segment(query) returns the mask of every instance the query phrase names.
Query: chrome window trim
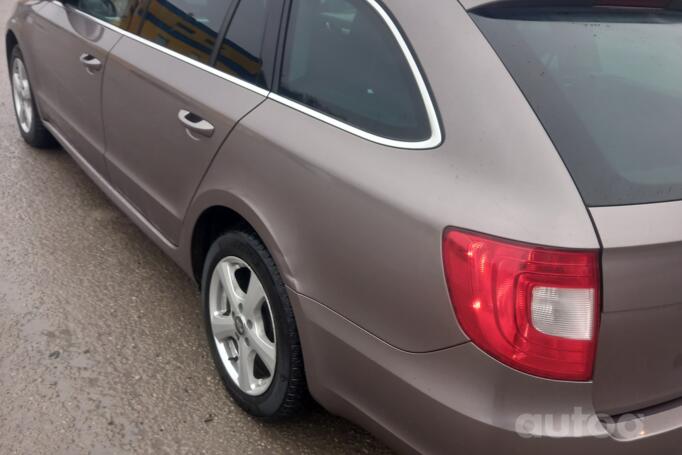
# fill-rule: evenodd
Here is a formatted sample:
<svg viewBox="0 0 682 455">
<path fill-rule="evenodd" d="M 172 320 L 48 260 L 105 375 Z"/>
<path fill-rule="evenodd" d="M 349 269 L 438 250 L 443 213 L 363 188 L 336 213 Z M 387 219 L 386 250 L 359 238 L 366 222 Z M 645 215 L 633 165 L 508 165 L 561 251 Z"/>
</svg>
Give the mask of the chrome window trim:
<svg viewBox="0 0 682 455">
<path fill-rule="evenodd" d="M 422 141 L 414 142 L 390 139 L 370 133 L 297 102 L 276 93 L 270 93 L 269 98 L 350 133 L 376 143 L 396 148 L 409 149 L 431 149 L 440 146 L 443 139 L 438 115 L 432 98 L 425 80 L 420 70 L 416 60 L 398 27 L 384 8 L 375 0 L 365 0 L 380 16 L 391 32 L 398 43 L 409 66 L 416 82 L 427 114 L 431 132 L 431 138 Z"/>
<path fill-rule="evenodd" d="M 400 47 L 416 82 L 426 110 L 431 132 L 431 138 L 415 142 L 396 140 L 387 138 L 373 134 L 304 105 L 220 71 L 215 68 L 190 58 L 131 33 L 105 21 L 101 20 L 76 8 L 71 8 L 75 12 L 89 18 L 97 23 L 122 35 L 212 74 L 251 91 L 354 135 L 369 141 L 390 147 L 415 150 L 432 149 L 441 145 L 443 139 L 438 116 L 435 106 L 427 85 L 414 56 L 399 29 L 385 9 L 375 0 L 365 0 L 379 15 L 390 30 Z M 52 1 L 64 8 L 64 4 L 59 0 Z"/>
<path fill-rule="evenodd" d="M 185 63 L 189 64 L 219 77 L 242 87 L 250 90 L 266 98 L 270 92 L 262 88 L 225 73 L 211 66 L 185 56 L 177 52 L 157 44 L 120 28 L 114 25 L 95 17 L 80 10 L 72 7 L 70 10 L 90 19 L 103 26 L 135 41 L 148 46 L 152 48 L 175 58 Z M 57 4 L 66 9 L 65 5 L 60 0 L 52 0 Z"/>
</svg>

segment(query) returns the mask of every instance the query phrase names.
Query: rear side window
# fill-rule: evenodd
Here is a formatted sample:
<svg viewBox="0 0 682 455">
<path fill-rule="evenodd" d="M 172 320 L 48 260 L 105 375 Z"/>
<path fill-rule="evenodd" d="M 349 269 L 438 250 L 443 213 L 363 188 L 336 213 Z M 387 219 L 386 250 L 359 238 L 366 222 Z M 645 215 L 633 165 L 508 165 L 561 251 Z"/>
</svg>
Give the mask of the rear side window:
<svg viewBox="0 0 682 455">
<path fill-rule="evenodd" d="M 414 142 L 429 139 L 431 132 L 427 111 L 414 75 L 395 37 L 385 22 L 367 0 L 293 0 L 285 46 L 279 92 L 284 96 L 374 135 L 390 139 Z"/>
<path fill-rule="evenodd" d="M 682 199 L 682 44 L 682 13 L 675 11 L 637 8 L 597 8 L 535 8 L 480 11 L 472 16 L 495 49 L 526 96 L 557 148 L 585 201 L 590 207 L 661 202 Z"/>
<path fill-rule="evenodd" d="M 264 88 L 268 87 L 268 79 L 271 79 L 275 48 L 271 44 L 276 40 L 283 4 L 282 0 L 241 0 L 230 24 L 224 40 L 221 44 L 218 54 L 216 64 L 217 69 Z"/>
<path fill-rule="evenodd" d="M 200 62 L 208 64 L 217 41 L 219 33 L 233 0 L 150 0 L 139 35 L 143 38 Z"/>
</svg>

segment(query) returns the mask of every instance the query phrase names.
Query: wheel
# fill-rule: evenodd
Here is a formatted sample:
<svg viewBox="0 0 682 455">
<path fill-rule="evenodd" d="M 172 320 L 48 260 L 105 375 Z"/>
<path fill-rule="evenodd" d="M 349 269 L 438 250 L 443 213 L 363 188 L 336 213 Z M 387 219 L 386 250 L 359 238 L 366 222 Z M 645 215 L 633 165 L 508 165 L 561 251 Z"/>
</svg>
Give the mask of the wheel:
<svg viewBox="0 0 682 455">
<path fill-rule="evenodd" d="M 56 146 L 56 141 L 50 133 L 45 127 L 40 117 L 33 95 L 25 62 L 19 46 L 15 46 L 12 51 L 10 60 L 11 82 L 14 108 L 20 132 L 25 141 L 30 145 L 37 148 L 51 148 Z"/>
<path fill-rule="evenodd" d="M 268 420 L 278 420 L 296 415 L 305 408 L 308 398 L 301 347 L 293 313 L 285 288 L 271 256 L 260 240 L 253 234 L 241 231 L 231 231 L 218 238 L 211 247 L 206 257 L 202 279 L 202 296 L 207 335 L 217 369 L 229 393 L 238 404 L 251 415 Z"/>
</svg>

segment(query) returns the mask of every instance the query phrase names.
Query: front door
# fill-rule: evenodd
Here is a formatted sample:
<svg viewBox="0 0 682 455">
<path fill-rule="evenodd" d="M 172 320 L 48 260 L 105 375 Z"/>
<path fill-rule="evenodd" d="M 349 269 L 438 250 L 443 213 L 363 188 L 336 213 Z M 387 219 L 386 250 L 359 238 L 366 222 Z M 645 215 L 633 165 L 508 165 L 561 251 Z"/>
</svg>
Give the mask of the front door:
<svg viewBox="0 0 682 455">
<path fill-rule="evenodd" d="M 74 0 L 63 3 L 49 2 L 43 7 L 36 10 L 35 22 L 36 37 L 32 44 L 35 85 L 42 113 L 46 121 L 55 127 L 65 140 L 101 175 L 106 176 L 104 159 L 105 143 L 101 113 L 101 93 L 103 74 L 109 52 L 122 36 L 114 29 L 106 26 L 91 14 L 97 14 L 105 21 L 114 22 L 123 19 L 126 10 L 119 11 L 115 3 L 105 0 Z"/>
</svg>

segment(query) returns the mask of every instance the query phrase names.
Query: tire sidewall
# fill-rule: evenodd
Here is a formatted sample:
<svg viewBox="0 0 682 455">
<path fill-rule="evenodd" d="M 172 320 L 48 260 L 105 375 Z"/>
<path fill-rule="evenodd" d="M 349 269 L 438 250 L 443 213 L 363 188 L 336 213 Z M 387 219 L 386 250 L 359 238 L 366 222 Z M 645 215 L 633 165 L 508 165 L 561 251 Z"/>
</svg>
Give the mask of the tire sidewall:
<svg viewBox="0 0 682 455">
<path fill-rule="evenodd" d="M 202 277 L 202 299 L 205 325 L 210 348 L 217 369 L 228 391 L 235 401 L 252 414 L 266 419 L 276 414 L 286 397 L 291 370 L 291 346 L 287 324 L 288 319 L 285 305 L 289 305 L 285 289 L 277 272 L 268 265 L 268 257 L 263 256 L 267 253 L 260 249 L 251 236 L 242 232 L 236 231 L 225 234 L 214 243 L 207 254 Z M 211 280 L 215 268 L 220 261 L 229 256 L 235 256 L 245 261 L 261 281 L 270 305 L 276 337 L 276 366 L 272 383 L 265 393 L 256 397 L 243 392 L 228 374 L 219 355 L 213 336 L 210 318 L 209 299 Z"/>
</svg>

